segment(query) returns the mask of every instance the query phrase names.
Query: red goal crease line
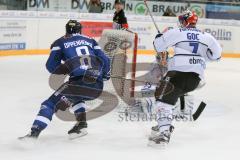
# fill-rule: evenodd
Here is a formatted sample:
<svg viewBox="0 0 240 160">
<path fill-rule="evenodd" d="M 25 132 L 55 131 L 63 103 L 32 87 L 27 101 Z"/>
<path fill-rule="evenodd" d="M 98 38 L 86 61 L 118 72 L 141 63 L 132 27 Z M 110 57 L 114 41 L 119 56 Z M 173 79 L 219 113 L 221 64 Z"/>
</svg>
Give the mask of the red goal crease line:
<svg viewBox="0 0 240 160">
<path fill-rule="evenodd" d="M 46 55 L 50 53 L 50 50 L 48 49 L 31 49 L 27 50 L 5 50 L 0 51 L 0 56 L 11 56 L 28 55 Z M 240 58 L 240 53 L 236 53 L 224 52 L 223 55 L 223 57 L 228 58 Z M 155 51 L 153 50 L 138 50 L 137 53 L 139 55 L 154 55 L 155 53 Z"/>
</svg>

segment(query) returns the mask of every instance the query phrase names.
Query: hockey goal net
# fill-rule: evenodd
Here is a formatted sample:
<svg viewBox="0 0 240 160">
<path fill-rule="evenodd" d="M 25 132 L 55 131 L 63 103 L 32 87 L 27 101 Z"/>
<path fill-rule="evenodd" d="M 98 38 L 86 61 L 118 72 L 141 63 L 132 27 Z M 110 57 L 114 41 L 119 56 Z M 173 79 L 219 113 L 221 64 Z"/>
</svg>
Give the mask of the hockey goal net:
<svg viewBox="0 0 240 160">
<path fill-rule="evenodd" d="M 111 80 L 106 82 L 105 84 L 104 91 L 117 95 L 119 99 L 120 105 L 124 105 L 125 106 L 129 105 L 134 102 L 133 101 L 135 88 L 135 81 L 124 80 L 126 79 L 124 78 L 131 79 L 135 79 L 136 70 L 137 54 L 137 50 L 138 38 L 137 34 L 129 31 L 123 30 L 111 30 L 107 29 L 109 30 L 104 30 L 101 37 L 99 41 L 99 44 L 102 49 L 105 53 L 107 55 L 108 55 L 111 60 L 111 73 L 112 77 Z"/>
</svg>

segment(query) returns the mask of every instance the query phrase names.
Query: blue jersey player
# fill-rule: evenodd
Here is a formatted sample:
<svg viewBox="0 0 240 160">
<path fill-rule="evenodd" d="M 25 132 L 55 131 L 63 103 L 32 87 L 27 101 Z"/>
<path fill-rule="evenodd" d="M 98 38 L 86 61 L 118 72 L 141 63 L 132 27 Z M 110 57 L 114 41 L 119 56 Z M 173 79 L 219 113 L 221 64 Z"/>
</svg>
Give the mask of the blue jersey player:
<svg viewBox="0 0 240 160">
<path fill-rule="evenodd" d="M 110 79 L 110 60 L 104 53 L 98 45 L 94 39 L 87 37 L 81 34 L 81 24 L 74 20 L 69 20 L 66 26 L 66 35 L 58 39 L 52 44 L 51 48 L 51 52 L 46 64 L 46 67 L 49 72 L 53 74 L 68 74 L 70 77 L 68 81 L 66 82 L 58 89 L 46 100 L 42 104 L 39 112 L 37 116 L 32 125 L 30 133 L 20 139 L 32 138 L 36 138 L 39 136 L 40 132 L 44 130 L 52 119 L 53 114 L 60 110 L 65 110 L 71 107 L 71 109 L 74 113 L 76 118 L 77 123 L 73 127 L 68 133 L 71 138 L 76 138 L 87 134 L 86 130 L 87 126 L 85 108 L 86 106 L 84 102 L 88 100 L 92 100 L 97 98 L 101 93 L 103 89 L 103 81 Z M 54 83 L 54 80 L 50 83 Z"/>
</svg>

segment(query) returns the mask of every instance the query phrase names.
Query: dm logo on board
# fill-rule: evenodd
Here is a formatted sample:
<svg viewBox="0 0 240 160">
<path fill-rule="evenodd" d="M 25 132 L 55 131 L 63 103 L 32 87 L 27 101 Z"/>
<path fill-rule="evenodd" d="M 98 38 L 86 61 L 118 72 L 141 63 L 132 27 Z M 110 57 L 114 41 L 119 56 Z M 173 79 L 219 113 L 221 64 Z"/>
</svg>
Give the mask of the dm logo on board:
<svg viewBox="0 0 240 160">
<path fill-rule="evenodd" d="M 147 9 L 144 3 L 138 3 L 135 7 L 134 12 L 135 10 L 135 14 L 145 15 L 147 13 Z"/>
<path fill-rule="evenodd" d="M 198 16 L 198 17 L 202 17 L 200 18 L 204 17 L 204 10 L 201 6 L 197 5 L 192 5 L 190 8 L 190 10 L 195 12 Z"/>
</svg>

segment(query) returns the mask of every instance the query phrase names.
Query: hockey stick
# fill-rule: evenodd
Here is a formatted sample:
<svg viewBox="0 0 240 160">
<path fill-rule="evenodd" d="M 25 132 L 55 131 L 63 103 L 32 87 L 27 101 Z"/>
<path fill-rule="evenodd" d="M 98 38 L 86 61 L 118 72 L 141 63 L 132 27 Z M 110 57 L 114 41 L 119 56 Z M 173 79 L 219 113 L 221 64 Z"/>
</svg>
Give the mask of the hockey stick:
<svg viewBox="0 0 240 160">
<path fill-rule="evenodd" d="M 204 102 L 202 100 L 196 111 L 193 115 L 192 118 L 193 116 L 194 121 L 196 121 L 199 117 L 205 108 L 207 104 Z M 200 85 L 197 89 L 197 90 L 200 89 L 206 85 L 206 83 L 204 83 Z"/>
<path fill-rule="evenodd" d="M 193 120 L 196 121 L 199 117 L 205 108 L 206 107 L 206 103 L 202 101 L 196 111 L 192 116 Z"/>
<path fill-rule="evenodd" d="M 151 12 L 147 3 L 147 0 L 144 0 L 144 3 L 152 20 L 152 22 L 153 22 L 155 27 L 159 34 L 161 33 L 155 21 Z"/>
<path fill-rule="evenodd" d="M 159 83 L 155 83 L 147 81 L 145 81 L 134 79 L 127 78 L 119 76 L 114 76 L 112 75 L 109 77 L 119 79 L 132 81 L 144 83 L 150 83 L 155 85 L 159 85 Z"/>
<path fill-rule="evenodd" d="M 205 108 L 207 104 L 205 102 L 201 101 L 200 105 L 198 106 L 195 112 L 196 113 L 191 114 L 193 120 L 196 121 L 198 119 Z M 184 97 L 186 96 L 182 96 L 178 99 L 180 99 L 180 109 L 182 112 L 185 108 L 185 98 Z"/>
</svg>

